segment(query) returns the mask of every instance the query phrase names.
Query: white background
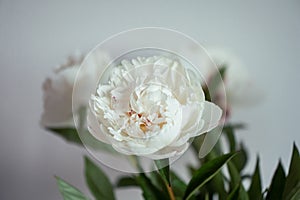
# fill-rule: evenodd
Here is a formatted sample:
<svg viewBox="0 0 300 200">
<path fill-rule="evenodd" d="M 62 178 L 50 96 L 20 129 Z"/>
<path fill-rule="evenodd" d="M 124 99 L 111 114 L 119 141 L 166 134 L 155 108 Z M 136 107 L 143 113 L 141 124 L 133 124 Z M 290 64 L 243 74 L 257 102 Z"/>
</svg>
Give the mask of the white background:
<svg viewBox="0 0 300 200">
<path fill-rule="evenodd" d="M 148 26 L 157 26 L 175 29 L 189 35 L 204 45 L 225 47 L 235 53 L 245 64 L 258 85 L 264 92 L 264 99 L 256 106 L 234 112 L 234 121 L 242 121 L 248 124 L 247 130 L 240 132 L 240 136 L 250 150 L 251 160 L 248 169 L 252 172 L 256 154 L 260 154 L 264 185 L 268 184 L 279 158 L 287 166 L 290 156 L 293 140 L 300 146 L 299 126 L 300 112 L 299 107 L 300 97 L 299 93 L 300 73 L 300 1 L 259 1 L 248 3 L 237 1 L 214 1 L 209 3 L 198 1 L 174 3 L 173 1 L 126 1 L 114 2 L 73 0 L 69 1 L 0 0 L 0 165 L 0 199 L 41 199 L 46 200 L 61 199 L 53 175 L 58 175 L 72 183 L 88 194 L 83 175 L 83 162 L 82 155 L 87 153 L 76 146 L 67 144 L 61 139 L 42 129 L 39 124 L 42 107 L 42 83 L 51 70 L 77 49 L 87 51 L 106 38 L 118 32 L 132 28 Z M 137 189 L 128 191 L 118 191 L 118 199 L 126 199 L 125 194 L 139 199 L 140 193 Z M 114 179 L 119 173 L 105 167 L 101 167 Z"/>
</svg>

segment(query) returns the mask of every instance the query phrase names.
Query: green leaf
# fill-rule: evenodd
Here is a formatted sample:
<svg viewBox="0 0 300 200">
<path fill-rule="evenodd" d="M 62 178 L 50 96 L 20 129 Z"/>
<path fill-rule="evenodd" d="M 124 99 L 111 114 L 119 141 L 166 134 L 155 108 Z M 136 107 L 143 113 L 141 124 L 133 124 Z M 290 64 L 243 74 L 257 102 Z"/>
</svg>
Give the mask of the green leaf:
<svg viewBox="0 0 300 200">
<path fill-rule="evenodd" d="M 57 181 L 58 186 L 61 194 L 62 194 L 64 200 L 87 200 L 90 199 L 86 197 L 83 193 L 73 186 L 66 182 L 62 179 L 58 177 L 55 177 Z"/>
<path fill-rule="evenodd" d="M 226 199 L 227 195 L 224 184 L 224 177 L 220 170 L 207 184 L 207 187 L 205 188 L 209 191 L 208 192 L 212 194 L 217 193 L 220 200 Z"/>
<path fill-rule="evenodd" d="M 237 184 L 238 186 L 241 181 L 241 178 L 239 173 L 232 161 L 233 160 L 229 161 L 227 165 L 228 166 L 228 170 L 230 175 L 231 180 L 230 178 L 230 187 L 232 191 L 236 186 Z"/>
<path fill-rule="evenodd" d="M 240 188 L 240 184 L 237 184 L 230 194 L 229 195 L 227 199 L 228 200 L 240 200 L 239 194 Z"/>
<path fill-rule="evenodd" d="M 166 159 L 156 160 L 154 161 L 157 168 L 161 177 L 165 183 L 166 184 L 170 186 L 170 182 L 169 165 L 169 160 L 168 158 Z"/>
<path fill-rule="evenodd" d="M 46 129 L 65 139 L 66 141 L 81 145 L 82 145 L 81 139 L 80 138 L 76 129 L 71 127 L 56 128 L 52 128 L 48 127 Z"/>
<path fill-rule="evenodd" d="M 260 170 L 259 167 L 259 158 L 257 158 L 257 160 L 254 174 L 253 174 L 250 187 L 248 193 L 250 199 L 261 200 L 263 199 L 262 191 Z"/>
<path fill-rule="evenodd" d="M 229 143 L 231 153 L 232 152 L 236 150 L 236 141 L 234 133 L 234 129 L 233 127 L 228 125 L 226 128 L 223 128 L 223 132 L 227 133 L 224 135 L 226 136 Z"/>
<path fill-rule="evenodd" d="M 230 151 L 240 151 L 240 153 L 232 159 L 233 164 L 235 165 L 238 172 L 241 172 L 244 168 L 246 166 L 248 157 L 246 149 L 244 147 L 243 143 L 241 143 L 239 149 L 236 144 L 235 131 L 237 129 L 241 129 L 245 127 L 243 123 L 242 125 L 241 123 L 239 124 L 229 124 L 225 126 L 224 125 L 223 132 L 224 132 L 230 147 Z"/>
<path fill-rule="evenodd" d="M 196 172 L 189 183 L 185 192 L 184 199 L 190 199 L 201 187 L 215 176 L 220 170 L 224 164 L 225 164 L 237 154 L 235 153 L 229 153 L 216 158 L 203 164 Z"/>
<path fill-rule="evenodd" d="M 144 173 L 140 173 L 140 175 L 136 177 L 136 180 L 139 185 L 141 188 L 143 192 L 143 196 L 145 199 L 146 200 L 160 200 L 169 199 L 168 196 L 164 195 L 166 194 L 164 193 L 154 186 L 150 180 Z"/>
<path fill-rule="evenodd" d="M 187 186 L 185 182 L 174 172 L 171 171 L 170 175 L 171 183 L 172 188 L 174 192 L 174 195 L 177 197 L 181 197 L 181 199 L 184 195 L 184 191 L 185 192 Z"/>
<path fill-rule="evenodd" d="M 237 130 L 241 129 L 245 129 L 246 127 L 247 126 L 243 123 L 230 123 L 226 124 L 223 128 L 223 132 L 224 130 L 225 132 L 229 129 Z"/>
<path fill-rule="evenodd" d="M 90 147 L 96 150 L 101 150 L 114 154 L 116 154 L 116 152 L 112 147 L 111 145 L 101 142 L 96 139 L 86 130 L 83 132 L 85 133 L 80 136 L 84 138 L 81 138 L 79 137 L 78 132 L 75 128 L 71 127 L 55 128 L 51 128 L 49 127 L 46 129 L 52 132 L 66 140 L 68 142 L 70 142 L 78 145 L 83 146 L 82 140 L 80 139 L 83 139 L 85 143 L 86 144 Z"/>
<path fill-rule="evenodd" d="M 104 199 L 109 200 L 113 200 L 115 199 L 112 186 L 109 180 L 102 170 L 97 166 L 87 157 L 85 157 L 85 171 L 86 181 L 89 188 L 92 193 L 97 200 L 101 200 Z"/>
<path fill-rule="evenodd" d="M 240 200 L 249 200 L 249 198 L 248 194 L 245 189 L 242 183 L 240 183 L 240 189 L 239 194 Z"/>
<path fill-rule="evenodd" d="M 239 173 L 243 170 L 247 163 L 248 158 L 248 154 L 245 148 L 244 147 L 243 143 L 241 143 L 240 146 L 239 150 L 239 154 L 235 157 L 233 158 L 231 162 L 233 162 L 235 166 Z"/>
<path fill-rule="evenodd" d="M 240 181 L 240 183 L 236 185 L 229 195 L 227 199 L 228 200 L 249 200 L 248 194 L 247 193 L 244 188 L 243 184 Z"/>
<path fill-rule="evenodd" d="M 293 151 L 288 174 L 286 180 L 286 184 L 284 189 L 283 196 L 284 200 L 297 199 L 300 195 L 300 161 L 299 152 L 295 143 L 294 142 Z"/>
<path fill-rule="evenodd" d="M 266 200 L 280 200 L 282 199 L 284 187 L 286 182 L 286 178 L 284 170 L 282 166 L 281 162 L 279 162 L 275 172 L 272 179 L 271 184 L 268 191 L 266 198 Z"/>
<path fill-rule="evenodd" d="M 293 194 L 291 196 L 290 200 L 299 200 L 300 198 L 300 190 L 299 185 L 295 190 Z"/>
<path fill-rule="evenodd" d="M 223 200 L 227 198 L 227 193 L 225 189 L 224 182 L 224 177 L 220 170 L 206 185 L 205 188 L 211 195 L 217 193 L 219 198 L 219 200 Z M 215 148 L 213 148 L 213 149 L 208 155 L 204 157 L 205 158 L 200 161 L 204 163 L 214 159 L 215 158 L 219 156 L 219 150 Z M 215 147 L 217 146 L 219 145 L 215 145 Z"/>
<path fill-rule="evenodd" d="M 236 186 L 239 185 L 239 191 L 238 198 L 241 200 L 248 200 L 249 198 L 247 192 L 246 192 L 244 187 L 242 183 L 242 177 L 241 177 L 239 172 L 236 167 L 233 163 L 233 159 L 235 158 L 242 152 L 237 152 L 240 153 L 227 163 L 228 169 L 230 176 L 230 186 L 232 193 Z"/>
<path fill-rule="evenodd" d="M 119 187 L 130 187 L 134 186 L 134 187 L 138 186 L 138 184 L 135 178 L 131 177 L 122 177 L 118 179 L 116 186 Z"/>
<path fill-rule="evenodd" d="M 188 170 L 190 175 L 193 176 L 194 175 L 196 171 L 196 167 L 195 167 L 190 164 L 189 164 L 186 166 Z"/>
<path fill-rule="evenodd" d="M 150 171 L 148 178 L 149 176 L 149 179 L 154 186 L 160 191 L 161 191 L 162 195 L 167 196 L 165 197 L 169 198 L 169 188 L 173 188 L 172 182 L 170 187 L 167 183 L 166 185 L 166 183 L 162 178 L 158 171 L 152 171 L 151 173 Z M 170 181 L 172 181 L 171 178 L 171 173 L 170 176 Z"/>
</svg>

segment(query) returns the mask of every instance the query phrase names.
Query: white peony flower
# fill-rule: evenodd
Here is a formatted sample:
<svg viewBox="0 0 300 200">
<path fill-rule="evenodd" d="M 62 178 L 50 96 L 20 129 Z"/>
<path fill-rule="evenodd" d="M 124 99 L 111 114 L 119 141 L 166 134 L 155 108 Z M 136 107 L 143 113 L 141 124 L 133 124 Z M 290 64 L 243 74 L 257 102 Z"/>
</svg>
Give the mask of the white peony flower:
<svg viewBox="0 0 300 200">
<path fill-rule="evenodd" d="M 94 137 L 105 143 L 111 144 L 114 149 L 122 154 L 143 156 L 154 159 L 161 159 L 183 154 L 188 148 L 190 139 L 215 128 L 219 123 L 222 114 L 222 110 L 214 104 L 206 101 L 201 87 L 196 81 L 191 79 L 192 75 L 188 71 L 178 60 L 173 60 L 166 57 L 155 56 L 147 58 L 139 57 L 130 62 L 126 60 L 122 61 L 120 65 L 114 67 L 110 73 L 108 83 L 104 84 L 99 84 L 95 95 L 91 95 L 90 106 L 90 110 L 87 121 L 89 130 Z"/>
<path fill-rule="evenodd" d="M 240 60 L 232 53 L 228 50 L 223 49 L 219 48 L 208 48 L 208 52 L 214 62 L 218 68 L 222 67 L 226 67 L 225 78 L 224 76 L 224 81 L 226 92 L 227 100 L 229 105 L 234 107 L 237 106 L 243 106 L 250 105 L 254 103 L 258 100 L 257 96 L 260 94 L 259 90 L 255 84 L 253 79 L 251 78 L 249 73 Z M 209 68 L 209 66 L 206 67 Z"/>
<path fill-rule="evenodd" d="M 44 111 L 41 120 L 41 124 L 46 127 L 58 127 L 65 126 L 74 125 L 73 119 L 72 108 L 72 94 L 75 80 L 76 76 L 84 57 L 83 55 L 75 55 L 69 57 L 67 61 L 62 65 L 57 68 L 52 76 L 46 79 L 43 85 L 44 97 Z M 74 99 L 77 103 L 78 108 L 75 108 L 75 110 L 82 106 L 87 107 L 91 91 L 88 89 L 93 87 L 97 82 L 99 77 L 108 63 L 109 59 L 108 55 L 105 52 L 96 51 L 89 57 L 88 62 L 89 68 L 82 73 L 77 77 L 77 80 L 80 84 L 80 92 L 82 95 L 77 97 Z"/>
<path fill-rule="evenodd" d="M 211 79 L 218 70 L 213 66 L 215 64 L 217 68 L 224 67 L 226 68 L 224 79 L 225 95 L 222 87 L 217 89 L 216 94 L 213 98 L 213 101 L 223 109 L 226 119 L 229 117 L 232 110 L 233 109 L 241 107 L 246 107 L 257 103 L 261 98 L 256 98 L 262 96 L 262 92 L 261 89 L 257 87 L 253 78 L 249 73 L 241 61 L 229 50 L 225 48 L 213 47 L 207 48 L 207 52 L 210 57 L 210 59 L 204 51 L 197 46 L 192 44 L 187 44 L 179 50 L 188 54 L 192 58 L 202 63 L 199 67 L 201 67 L 201 72 L 204 77 L 207 85 L 209 84 Z"/>
</svg>

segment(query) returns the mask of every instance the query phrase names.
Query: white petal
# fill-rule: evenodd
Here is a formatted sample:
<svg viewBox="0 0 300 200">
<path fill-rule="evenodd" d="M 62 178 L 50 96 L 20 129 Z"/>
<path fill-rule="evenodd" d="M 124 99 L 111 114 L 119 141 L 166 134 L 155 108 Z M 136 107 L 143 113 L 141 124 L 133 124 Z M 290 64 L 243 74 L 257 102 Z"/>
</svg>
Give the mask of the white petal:
<svg viewBox="0 0 300 200">
<path fill-rule="evenodd" d="M 174 147 L 168 146 L 152 154 L 144 156 L 155 160 L 161 159 L 168 158 L 176 156 L 180 156 L 181 155 L 188 149 L 189 145 L 189 143 L 184 143 L 183 145 L 178 147 Z"/>
<path fill-rule="evenodd" d="M 202 119 L 201 118 L 203 110 L 204 104 L 202 103 L 194 103 L 192 104 L 184 105 L 183 108 L 183 118 L 181 132 L 181 136 L 176 141 L 169 145 L 174 147 L 176 146 L 180 146 L 187 142 L 191 137 L 194 137 L 198 135 L 200 127 L 201 129 L 204 123 Z"/>
<path fill-rule="evenodd" d="M 150 154 L 154 153 L 164 148 L 170 144 L 180 136 L 180 128 L 182 115 L 181 110 L 180 110 L 175 117 L 174 120 L 176 122 L 173 126 L 165 127 L 159 131 L 159 133 L 149 138 L 128 138 L 126 141 L 126 137 L 122 138 L 125 140 L 121 141 L 112 141 L 113 148 L 119 152 L 129 155 L 133 155 L 146 156 Z"/>
<path fill-rule="evenodd" d="M 222 115 L 222 110 L 216 105 L 210 102 L 206 101 L 202 103 L 204 104 L 204 107 L 203 113 L 202 115 L 202 119 L 204 122 L 203 126 L 200 131 L 199 134 L 207 132 L 211 130 L 217 126 L 218 125 Z"/>
<path fill-rule="evenodd" d="M 69 123 L 73 121 L 72 115 L 72 86 L 61 76 L 50 79 L 51 78 L 47 78 L 43 85 L 44 95 L 44 111 L 42 115 L 41 124 L 44 126 L 58 126 L 71 125 L 74 123 Z"/>
<path fill-rule="evenodd" d="M 174 147 L 183 145 L 185 143 L 191 138 L 198 136 L 213 129 L 214 128 L 218 125 L 222 115 L 222 111 L 219 107 L 212 103 L 206 101 L 200 104 L 202 105 L 201 107 L 199 104 L 195 104 L 188 106 L 187 105 L 183 111 L 185 117 L 185 121 L 187 122 L 182 130 L 182 133 L 180 137 L 176 141 L 169 145 Z"/>
<path fill-rule="evenodd" d="M 199 153 L 199 158 L 203 158 L 205 156 L 210 152 L 217 142 L 221 134 L 222 130 L 223 127 L 219 126 L 212 130 L 207 134 L 205 135 L 204 140 L 200 147 L 200 149 L 198 149 Z"/>
<path fill-rule="evenodd" d="M 87 119 L 88 129 L 91 134 L 97 139 L 105 143 L 110 143 L 108 139 L 105 134 L 107 134 L 103 129 L 99 123 L 97 119 L 93 113 L 89 110 L 87 114 Z"/>
<path fill-rule="evenodd" d="M 201 119 L 202 114 L 204 107 L 203 103 L 194 103 L 192 104 L 184 105 L 182 109 L 183 109 L 183 115 L 182 128 L 181 130 L 183 133 L 192 132 L 197 128 L 199 123 Z"/>
</svg>

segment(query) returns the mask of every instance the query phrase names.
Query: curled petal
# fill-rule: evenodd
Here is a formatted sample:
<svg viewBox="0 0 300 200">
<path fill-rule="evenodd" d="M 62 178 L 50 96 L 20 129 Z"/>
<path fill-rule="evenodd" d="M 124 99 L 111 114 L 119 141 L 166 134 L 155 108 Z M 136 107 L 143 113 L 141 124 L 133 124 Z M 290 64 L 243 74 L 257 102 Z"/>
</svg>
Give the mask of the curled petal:
<svg viewBox="0 0 300 200">
<path fill-rule="evenodd" d="M 222 114 L 222 110 L 216 105 L 210 102 L 205 101 L 204 103 L 203 101 L 204 107 L 203 113 L 202 115 L 202 119 L 204 122 L 203 126 L 202 127 L 199 132 L 199 134 L 207 132 L 211 130 L 220 124 L 219 123 L 219 122 L 221 118 Z"/>
</svg>

